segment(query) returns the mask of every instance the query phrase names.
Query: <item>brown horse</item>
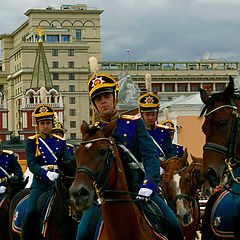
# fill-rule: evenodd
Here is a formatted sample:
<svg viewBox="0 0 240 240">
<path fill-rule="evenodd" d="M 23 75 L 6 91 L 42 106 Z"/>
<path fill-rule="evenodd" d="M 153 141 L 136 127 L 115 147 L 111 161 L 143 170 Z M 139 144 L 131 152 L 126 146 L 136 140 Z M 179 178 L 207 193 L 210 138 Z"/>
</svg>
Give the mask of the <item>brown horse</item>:
<svg viewBox="0 0 240 240">
<path fill-rule="evenodd" d="M 162 177 L 162 185 L 168 204 L 175 213 L 181 225 L 182 230 L 186 240 L 194 240 L 196 236 L 196 231 L 198 226 L 199 220 L 199 211 L 198 206 L 196 201 L 197 197 L 197 191 L 201 184 L 201 174 L 199 171 L 199 164 L 195 158 L 196 162 L 194 162 L 187 168 L 187 160 L 188 154 L 185 148 L 184 154 L 182 158 L 175 157 L 168 160 L 164 162 L 161 162 L 161 166 L 164 170 Z"/>
<path fill-rule="evenodd" d="M 219 186 L 224 178 L 223 177 L 225 170 L 228 170 L 231 177 L 231 181 L 239 183 L 239 179 L 232 173 L 237 165 L 239 167 L 237 160 L 240 156 L 240 148 L 238 147 L 240 142 L 239 125 L 239 118 L 240 100 L 239 95 L 234 93 L 234 82 L 232 77 L 230 76 L 228 85 L 223 92 L 212 94 L 210 97 L 205 90 L 201 89 L 200 93 L 202 101 L 205 105 L 201 113 L 201 116 L 205 115 L 205 119 L 202 130 L 206 137 L 206 142 L 203 148 L 203 163 L 202 172 L 212 187 Z M 205 212 L 205 217 L 203 223 L 203 238 L 207 240 L 210 235 L 212 239 L 218 239 L 233 238 L 233 224 L 239 225 L 239 221 L 233 222 L 232 213 L 233 213 L 232 202 L 233 194 L 223 190 L 212 195 L 209 200 Z"/>
<path fill-rule="evenodd" d="M 139 239 L 137 240 L 155 239 L 155 235 L 150 228 L 142 214 L 129 193 L 128 187 L 124 170 L 116 145 L 112 138 L 110 137 L 115 127 L 116 123 L 111 124 L 103 128 L 93 127 L 89 128 L 86 122 L 83 122 L 81 126 L 82 137 L 83 141 L 82 142 L 76 151 L 76 155 L 77 169 L 75 179 L 70 189 L 71 198 L 80 212 L 91 207 L 95 191 L 102 202 L 101 206 L 103 219 L 104 223 L 104 227 L 100 237 L 101 240 L 122 240 L 122 239 L 126 240 Z M 166 239 L 164 236 L 162 239 Z"/>
<path fill-rule="evenodd" d="M 238 134 L 239 128 L 239 121 L 238 110 L 240 107 L 240 101 L 239 96 L 234 94 L 234 82 L 231 76 L 228 85 L 223 92 L 213 94 L 211 98 L 206 91 L 202 89 L 200 91 L 201 99 L 205 105 L 201 113 L 201 116 L 205 114 L 205 121 L 202 127 L 202 130 L 206 137 L 206 143 L 203 148 L 203 166 L 202 170 L 205 177 L 208 181 L 210 183 L 211 187 L 215 187 L 219 185 L 226 167 L 230 170 L 230 174 L 235 164 L 235 159 L 240 156 L 240 148 L 237 147 L 240 140 L 240 134 Z"/>
</svg>

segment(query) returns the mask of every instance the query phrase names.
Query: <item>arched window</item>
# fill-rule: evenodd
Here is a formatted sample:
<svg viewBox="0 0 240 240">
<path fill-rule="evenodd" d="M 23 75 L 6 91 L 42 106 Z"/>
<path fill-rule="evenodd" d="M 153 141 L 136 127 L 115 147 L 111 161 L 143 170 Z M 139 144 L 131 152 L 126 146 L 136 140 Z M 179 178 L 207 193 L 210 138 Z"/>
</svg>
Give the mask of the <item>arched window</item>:
<svg viewBox="0 0 240 240">
<path fill-rule="evenodd" d="M 30 94 L 29 98 L 29 102 L 32 103 L 34 103 L 34 99 L 33 94 Z"/>
</svg>

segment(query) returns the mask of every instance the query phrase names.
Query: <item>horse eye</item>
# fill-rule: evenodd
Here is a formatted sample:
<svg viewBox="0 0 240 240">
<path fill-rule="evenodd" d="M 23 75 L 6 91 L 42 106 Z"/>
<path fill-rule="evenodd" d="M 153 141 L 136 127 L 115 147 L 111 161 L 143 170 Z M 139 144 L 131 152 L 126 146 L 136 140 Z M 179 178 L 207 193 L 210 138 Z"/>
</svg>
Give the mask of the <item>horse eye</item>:
<svg viewBox="0 0 240 240">
<path fill-rule="evenodd" d="M 105 155 L 107 151 L 108 150 L 104 148 L 100 150 L 100 154 L 103 155 Z"/>
<path fill-rule="evenodd" d="M 227 126 L 228 124 L 228 119 L 223 119 L 219 120 L 219 122 L 217 124 L 218 128 L 223 128 Z"/>
</svg>

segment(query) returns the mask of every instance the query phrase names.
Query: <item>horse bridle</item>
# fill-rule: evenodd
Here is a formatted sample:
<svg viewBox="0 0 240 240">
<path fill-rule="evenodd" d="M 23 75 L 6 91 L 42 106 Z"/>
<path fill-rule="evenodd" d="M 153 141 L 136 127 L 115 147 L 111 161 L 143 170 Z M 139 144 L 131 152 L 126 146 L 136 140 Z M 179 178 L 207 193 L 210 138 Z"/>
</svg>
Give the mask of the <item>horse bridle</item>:
<svg viewBox="0 0 240 240">
<path fill-rule="evenodd" d="M 77 167 L 76 172 L 82 172 L 86 173 L 89 177 L 93 179 L 93 184 L 96 193 L 101 202 L 101 203 L 108 202 L 138 202 L 141 200 L 137 199 L 109 199 L 103 198 L 103 194 L 105 193 L 124 194 L 128 194 L 132 196 L 138 196 L 139 194 L 131 192 L 106 189 L 110 172 L 112 165 L 113 162 L 117 168 L 115 169 L 119 169 L 117 165 L 116 158 L 115 154 L 113 149 L 115 144 L 114 140 L 110 137 L 111 138 L 98 138 L 90 140 L 85 141 L 81 141 L 80 144 L 86 144 L 98 141 L 108 141 L 110 144 L 104 165 L 101 170 L 97 173 L 96 173 L 91 169 L 85 165 L 80 165 L 82 166 Z M 146 197 L 141 195 L 141 197 Z M 116 179 L 117 181 L 117 176 Z"/>
<path fill-rule="evenodd" d="M 233 178 L 236 182 L 240 183 L 240 177 L 235 178 L 232 171 L 233 171 L 232 167 L 237 163 L 239 163 L 239 161 L 237 158 L 237 150 L 238 140 L 239 128 L 240 118 L 237 107 L 236 106 L 232 98 L 231 101 L 231 105 L 223 105 L 216 108 L 209 112 L 203 116 L 208 117 L 215 112 L 223 108 L 228 108 L 232 109 L 232 115 L 233 117 L 232 121 L 232 125 L 229 143 L 227 147 L 215 143 L 209 142 L 208 142 L 203 146 L 203 150 L 210 150 L 218 152 L 223 154 L 227 156 L 225 162 Z"/>
</svg>

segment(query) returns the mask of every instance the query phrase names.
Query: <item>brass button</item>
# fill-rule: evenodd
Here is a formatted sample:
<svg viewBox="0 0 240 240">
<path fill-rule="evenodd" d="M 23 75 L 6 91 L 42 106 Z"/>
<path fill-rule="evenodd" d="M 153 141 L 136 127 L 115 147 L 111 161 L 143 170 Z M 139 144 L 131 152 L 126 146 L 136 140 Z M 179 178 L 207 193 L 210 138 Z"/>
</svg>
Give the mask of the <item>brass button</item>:
<svg viewBox="0 0 240 240">
<path fill-rule="evenodd" d="M 58 150 L 58 148 L 55 149 Z"/>
<path fill-rule="evenodd" d="M 124 145 L 127 145 L 127 142 L 124 142 Z"/>
<path fill-rule="evenodd" d="M 127 134 L 125 134 L 122 136 L 127 137 Z"/>
<path fill-rule="evenodd" d="M 42 157 L 45 158 L 45 156 Z"/>
<path fill-rule="evenodd" d="M 127 121 L 127 124 L 130 124 L 130 121 Z"/>
</svg>

